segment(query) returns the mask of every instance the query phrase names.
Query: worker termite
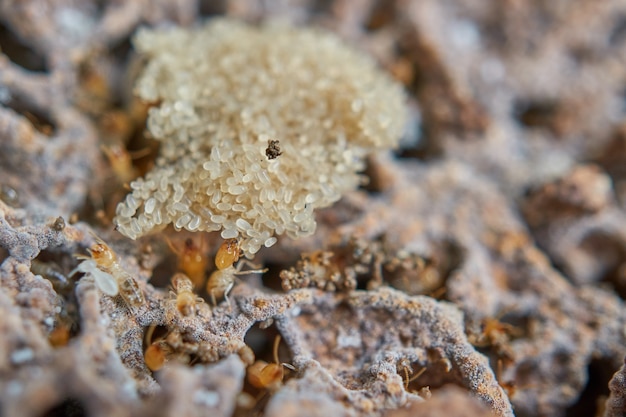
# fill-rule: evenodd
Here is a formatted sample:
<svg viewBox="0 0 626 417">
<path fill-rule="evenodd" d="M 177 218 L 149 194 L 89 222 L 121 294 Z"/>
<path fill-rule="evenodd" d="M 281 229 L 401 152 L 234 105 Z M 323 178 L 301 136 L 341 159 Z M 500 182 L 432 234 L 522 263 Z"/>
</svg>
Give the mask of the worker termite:
<svg viewBox="0 0 626 417">
<path fill-rule="evenodd" d="M 56 348 L 66 346 L 71 338 L 77 334 L 79 330 L 78 325 L 79 319 L 79 315 L 73 294 L 69 292 L 63 296 L 57 296 L 57 301 L 59 304 L 58 311 L 53 320 L 52 328 L 48 334 L 48 341 L 52 347 Z M 66 296 L 69 300 L 65 300 Z"/>
<path fill-rule="evenodd" d="M 212 273 L 206 285 L 206 290 L 211 298 L 213 305 L 216 305 L 216 299 L 223 296 L 230 307 L 230 302 L 228 298 L 228 294 L 232 288 L 237 275 L 243 275 L 255 273 L 263 273 L 267 271 L 267 268 L 263 269 L 254 269 L 243 271 L 240 269 L 246 264 L 252 268 L 258 268 L 260 267 L 245 260 L 239 261 L 235 267 L 232 265 L 239 260 L 240 254 L 240 250 L 239 245 L 236 239 L 226 239 L 218 250 L 215 259 L 215 263 L 217 270 Z"/>
<path fill-rule="evenodd" d="M 209 348 L 202 348 L 202 343 L 192 343 L 184 341 L 183 337 L 178 331 L 171 331 L 153 340 L 153 336 L 158 327 L 153 324 L 148 328 L 144 338 L 144 345 L 148 347 L 144 350 L 144 361 L 147 367 L 153 372 L 161 369 L 169 362 L 174 362 L 186 365 L 190 365 L 199 358 L 202 359 L 202 354 L 209 355 L 204 352 L 212 348 L 208 343 Z M 213 361 L 215 361 L 220 358 L 217 355 Z"/>
<path fill-rule="evenodd" d="M 404 377 L 404 385 L 405 391 L 410 392 L 409 388 L 409 384 L 420 377 L 425 372 L 427 368 L 423 367 L 413 375 L 413 368 L 411 363 L 406 357 L 400 360 L 397 366 L 399 370 L 402 370 Z"/>
<path fill-rule="evenodd" d="M 266 389 L 270 391 L 276 391 L 282 384 L 284 376 L 284 367 L 295 371 L 295 369 L 292 365 L 285 363 L 280 363 L 278 355 L 278 350 L 281 339 L 280 334 L 275 338 L 273 349 L 274 363 L 268 363 L 262 360 L 258 360 L 248 367 L 247 372 L 247 379 L 250 384 L 259 389 Z"/>
<path fill-rule="evenodd" d="M 144 361 L 147 367 L 153 372 L 161 369 L 169 359 L 169 356 L 173 353 L 171 348 L 165 341 L 163 336 L 154 341 L 153 340 L 153 335 L 157 326 L 153 324 L 148 329 L 145 336 L 144 341 L 147 346 L 144 352 Z"/>
<path fill-rule="evenodd" d="M 164 342 L 161 340 L 153 343 L 149 345 L 146 349 L 144 353 L 144 360 L 147 367 L 152 371 L 157 371 L 161 369 L 165 364 L 167 360 L 168 351 L 167 347 Z"/>
<path fill-rule="evenodd" d="M 132 158 L 130 154 L 121 143 L 113 143 L 109 145 L 102 145 L 101 148 L 107 158 L 115 176 L 119 183 L 124 184 L 128 183 L 138 176 L 138 174 L 132 163 Z"/>
<path fill-rule="evenodd" d="M 70 327 L 64 323 L 60 323 L 50 332 L 48 336 L 48 340 L 51 346 L 56 347 L 62 347 L 67 345 L 71 336 Z"/>
<path fill-rule="evenodd" d="M 110 142 L 122 144 L 129 142 L 135 130 L 135 122 L 127 109 L 110 109 L 103 113 L 98 120 L 98 126 L 102 133 L 102 137 L 107 138 L 107 142 Z"/>
<path fill-rule="evenodd" d="M 283 383 L 285 372 L 283 368 L 287 368 L 295 372 L 296 368 L 289 364 L 285 363 L 280 363 L 279 359 L 278 350 L 281 339 L 280 334 L 274 339 L 273 352 L 274 363 L 268 363 L 262 360 L 254 361 L 254 352 L 247 345 L 238 352 L 242 361 L 247 364 L 247 380 L 250 385 L 258 390 L 256 397 L 245 391 L 240 394 L 237 398 L 237 406 L 245 415 L 261 415 L 261 412 L 267 403 L 268 396 L 279 390 Z M 250 364 L 251 360 L 254 363 Z"/>
<path fill-rule="evenodd" d="M 208 261 L 208 258 L 204 255 L 203 240 L 198 246 L 192 238 L 186 239 L 182 249 L 177 248 L 170 240 L 166 238 L 166 241 L 171 250 L 178 256 L 178 264 L 177 269 L 187 275 L 195 287 L 197 288 L 201 287 L 205 279 L 205 273 Z"/>
<path fill-rule="evenodd" d="M 217 361 L 221 358 L 219 352 L 216 346 L 209 342 L 200 340 L 192 341 L 186 341 L 183 335 L 180 332 L 174 331 L 168 334 L 165 338 L 165 342 L 168 347 L 172 349 L 172 354 L 167 357 L 169 358 L 176 358 L 178 362 L 192 365 L 197 362 L 204 363 L 212 363 Z"/>
<path fill-rule="evenodd" d="M 196 304 L 205 301 L 193 292 L 193 283 L 184 273 L 176 273 L 171 280 L 173 289 L 170 293 L 174 297 L 172 301 L 174 301 L 177 309 L 182 315 L 187 316 L 195 314 L 196 310 Z"/>
<path fill-rule="evenodd" d="M 74 270 L 70 274 L 72 277 L 76 272 L 81 272 L 93 278 L 98 289 L 107 295 L 113 297 L 120 294 L 129 307 L 137 307 L 144 304 L 144 296 L 133 277 L 125 271 L 119 264 L 115 252 L 101 239 L 96 237 L 96 243 L 88 248 L 89 256 L 83 255 L 74 255 L 77 259 L 82 260 Z"/>
<path fill-rule="evenodd" d="M 142 157 L 150 154 L 151 149 L 147 148 L 131 152 L 127 150 L 124 143 L 120 140 L 113 140 L 105 145 L 101 145 L 101 149 L 108 162 L 111 171 L 111 175 L 105 179 L 105 183 L 100 192 L 91 194 L 90 198 L 95 210 L 95 217 L 104 225 L 110 224 L 112 217 L 115 213 L 117 205 L 126 193 L 129 188 L 129 183 L 141 174 L 140 170 L 134 165 L 133 161 Z"/>
</svg>

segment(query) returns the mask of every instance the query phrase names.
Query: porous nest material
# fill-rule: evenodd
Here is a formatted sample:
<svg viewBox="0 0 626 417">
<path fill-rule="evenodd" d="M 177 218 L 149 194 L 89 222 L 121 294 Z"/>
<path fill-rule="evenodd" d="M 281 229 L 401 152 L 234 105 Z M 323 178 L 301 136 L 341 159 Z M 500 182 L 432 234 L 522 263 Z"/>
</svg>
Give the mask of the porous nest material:
<svg viewBox="0 0 626 417">
<path fill-rule="evenodd" d="M 335 242 L 347 234 L 358 233 L 367 242 L 371 258 L 379 260 L 382 283 L 392 285 L 410 294 L 435 293 L 460 306 L 465 314 L 466 331 L 471 341 L 490 357 L 493 369 L 501 369 L 498 379 L 504 387 L 513 381 L 517 388 L 510 391 L 510 398 L 520 415 L 555 416 L 576 401 L 589 379 L 586 367 L 592 360 L 606 361 L 607 368 L 620 366 L 626 336 L 622 327 L 626 321 L 622 302 L 618 297 L 599 288 L 587 287 L 577 288 L 569 283 L 534 243 L 524 226 L 517 209 L 500 193 L 491 180 L 477 174 L 474 169 L 457 162 L 433 163 L 419 168 L 411 164 L 390 164 L 388 158 L 376 156 L 372 161 L 381 171 L 392 166 L 394 173 L 381 198 L 369 198 L 362 212 L 353 215 L 352 222 L 337 227 L 330 216 L 321 221 L 319 231 L 329 236 L 326 241 Z M 393 265 L 394 248 L 398 260 L 404 259 L 402 252 L 418 253 L 432 265 L 407 276 L 385 267 L 385 258 Z M 327 271 L 345 270 L 345 257 L 331 258 L 333 266 L 310 276 L 328 278 Z M 367 279 L 377 281 L 374 264 L 355 264 L 366 268 Z M 322 249 L 342 253 L 341 246 L 330 245 Z M 436 277 L 439 288 L 430 285 L 432 275 Z M 613 215 L 615 229 L 623 222 Z M 607 204 L 599 213 L 612 210 L 612 204 Z M 343 250 L 348 254 L 353 251 L 349 243 Z M 304 283 L 296 273 L 294 284 Z M 384 244 L 376 237 L 384 231 Z M 342 210 L 341 203 L 332 210 Z M 343 357 L 339 364 L 347 363 Z M 605 261 L 598 259 L 599 266 Z"/>
<path fill-rule="evenodd" d="M 88 178 L 97 164 L 97 137 L 95 131 L 84 115 L 74 109 L 67 98 L 57 93 L 63 88 L 63 80 L 59 77 L 32 73 L 14 64 L 5 56 L 0 53 L 0 103 L 4 104 L 0 109 L 0 178 L 1 184 L 0 197 L 14 206 L 26 208 L 32 213 L 67 216 L 81 207 L 88 184 Z M 7 193 L 14 197 L 8 199 Z"/>
<path fill-rule="evenodd" d="M 444 285 L 442 271 L 447 266 L 439 264 L 439 259 L 427 259 L 417 254 L 404 251 L 397 251 L 385 244 L 383 236 L 372 241 L 351 237 L 346 243 L 332 247 L 327 250 L 320 250 L 310 253 L 302 253 L 295 266 L 280 272 L 281 284 L 285 291 L 297 288 L 315 287 L 328 291 L 348 291 L 356 289 L 359 278 L 366 283 L 368 289 L 374 289 L 383 284 L 383 275 L 386 282 L 408 293 L 417 294 L 434 294 Z"/>
<path fill-rule="evenodd" d="M 377 149 L 393 147 L 400 137 L 404 123 L 404 96 L 400 87 L 379 71 L 372 60 L 342 44 L 335 36 L 318 31 L 270 25 L 258 28 L 226 20 L 215 20 L 195 30 L 172 29 L 157 31 L 141 30 L 135 38 L 135 46 L 149 60 L 137 84 L 136 92 L 142 100 L 158 104 L 149 113 L 148 130 L 162 145 L 155 166 L 146 176 L 131 183 L 132 192 L 118 207 L 114 221 L 119 231 L 133 239 L 172 223 L 176 229 L 195 231 L 220 231 L 223 238 L 237 238 L 245 254 L 250 257 L 263 246 L 270 247 L 276 242 L 276 234 L 296 238 L 312 234 L 316 227 L 313 210 L 333 204 L 347 191 L 355 188 L 363 181 L 359 173 L 364 167 L 363 156 Z M 278 140 L 282 154 L 269 159 L 266 152 L 270 140 Z"/>
<path fill-rule="evenodd" d="M 275 323 L 291 353 L 289 362 L 296 366 L 280 395 L 272 396 L 267 405 L 267 415 L 281 415 L 295 404 L 308 400 L 311 388 L 331 408 L 353 417 L 365 412 L 376 415 L 421 397 L 404 389 L 405 375 L 423 367 L 430 370 L 418 383 L 434 386 L 454 382 L 479 399 L 499 416 L 512 416 L 510 404 L 496 380 L 487 360 L 470 345 L 463 331 L 462 314 L 455 306 L 425 297 L 412 297 L 388 288 L 344 294 L 329 294 L 306 288 L 274 296 L 243 282 L 234 289 L 231 304 L 211 308 L 205 303 L 199 304 L 193 314 L 182 316 L 166 290 L 155 289 L 146 279 L 153 271 L 140 268 L 133 256 L 120 255 L 119 264 L 134 277 L 145 296 L 146 304 L 130 309 L 121 299 L 102 295 L 88 275 L 70 283 L 75 288 L 76 300 L 69 301 L 69 292 L 56 292 L 48 274 L 34 274 L 29 268 L 42 250 L 53 251 L 68 262 L 72 253 L 95 243 L 91 229 L 83 224 L 55 227 L 55 221 L 28 218 L 23 210 L 12 209 L 0 202 L 0 244 L 10 253 L 0 269 L 0 312 L 4 318 L 2 330 L 12 336 L 0 339 L 0 371 L 9 376 L 0 380 L 0 399 L 8 415 L 37 416 L 62 403 L 65 411 L 76 407 L 86 409 L 90 415 L 118 415 L 123 409 L 163 416 L 181 407 L 190 415 L 201 415 L 210 409 L 220 416 L 230 415 L 237 406 L 237 394 L 242 388 L 244 367 L 237 354 L 245 343 L 244 338 L 255 323 Z M 144 330 L 154 325 L 163 326 L 167 336 L 163 339 L 170 362 L 162 371 L 151 373 L 144 360 Z M 72 302 L 79 307 L 76 328 L 65 343 L 52 344 L 54 330 L 68 324 L 62 313 Z M 391 322 L 401 322 L 405 325 L 389 332 Z M 27 399 L 34 396 L 39 399 L 26 407 Z M 367 327 L 369 336 L 359 335 Z M 91 381 L 99 380 L 96 389 Z M 155 398 L 144 402 L 141 397 Z"/>
<path fill-rule="evenodd" d="M 613 376 L 609 383 L 610 394 L 606 401 L 604 417 L 619 417 L 626 414 L 626 364 L 624 364 Z"/>
<path fill-rule="evenodd" d="M 285 314 L 276 324 L 282 332 L 286 333 L 294 356 L 293 362 L 304 374 L 303 378 L 292 381 L 283 395 L 274 397 L 268 406 L 267 414 L 277 416 L 291 404 L 304 400 L 307 395 L 296 395 L 297 391 L 307 392 L 312 381 L 326 379 L 312 376 L 319 373 L 321 368 L 332 375 L 332 383 L 338 387 L 328 399 L 337 404 L 343 415 L 356 415 L 400 407 L 410 399 L 419 399 L 418 390 L 426 386 L 437 387 L 452 383 L 462 387 L 480 399 L 498 416 L 512 416 L 511 405 L 505 393 L 498 384 L 486 358 L 470 345 L 463 330 L 462 313 L 450 304 L 436 301 L 428 297 L 411 297 L 390 288 L 381 288 L 375 291 L 355 292 L 348 295 L 315 294 L 312 303 L 303 304 L 296 314 Z M 407 387 L 407 378 L 424 368 L 425 372 Z M 315 329 L 325 329 L 322 333 Z"/>
<path fill-rule="evenodd" d="M 454 386 L 450 385 L 443 388 L 433 395 L 427 402 L 419 401 L 412 401 L 405 406 L 385 413 L 383 417 L 415 417 L 413 416 L 428 417 L 453 416 L 458 417 L 485 417 L 490 415 L 489 410 L 482 404 L 462 390 Z"/>
<path fill-rule="evenodd" d="M 1 2 L 0 145 L 0 231 L 0 414 L 8 416 L 79 415 L 100 416 L 165 415 L 336 415 L 424 413 L 431 416 L 473 412 L 465 399 L 480 400 L 451 357 L 432 345 L 464 347 L 471 358 L 480 358 L 467 341 L 491 361 L 479 360 L 466 368 L 490 381 L 487 407 L 503 394 L 490 377 L 495 374 L 519 417 L 623 416 L 626 390 L 624 366 L 626 273 L 624 264 L 626 181 L 623 87 L 626 71 L 625 3 L 621 0 L 566 2 L 477 2 L 426 0 L 257 1 L 133 0 L 23 0 Z M 111 231 L 111 222 L 99 223 L 90 212 L 90 193 L 114 207 L 119 201 L 102 192 L 113 171 L 98 155 L 94 132 L 105 145 L 112 137 L 98 126 L 102 110 L 128 114 L 120 76 L 127 71 L 128 36 L 140 22 L 166 23 L 169 18 L 181 24 L 218 12 L 256 22 L 278 15 L 293 23 L 321 25 L 367 50 L 406 85 L 411 101 L 411 130 L 394 157 L 379 152 L 367 157 L 368 186 L 347 193 L 334 206 L 316 211 L 317 232 L 306 239 L 282 239 L 255 259 L 271 270 L 264 276 L 239 279 L 230 295 L 232 307 L 199 304 L 194 315 L 182 316 L 165 288 L 177 264 L 161 233 L 131 241 Z M 146 297 L 147 305 L 132 312 L 121 301 L 104 295 L 80 274 L 69 280 L 67 276 L 93 241 L 92 229 L 117 252 L 121 267 L 135 279 Z M 282 337 L 279 359 L 297 366 L 297 372 L 287 372 L 284 384 L 247 410 L 241 408 L 248 390 L 241 358 L 233 353 L 259 335 L 270 346 L 278 329 Z M 174 356 L 160 371 L 150 372 L 145 365 L 143 336 L 151 323 L 169 335 L 163 342 Z M 292 286 L 318 286 L 346 293 L 324 293 L 310 288 L 267 294 L 278 287 L 277 273 L 295 266 Z M 101 101 L 91 100 L 93 86 L 81 79 L 87 67 L 104 78 Z M 390 284 L 398 290 L 347 291 L 355 281 L 341 274 L 356 266 L 358 288 Z M 375 261 L 352 258 L 351 236 L 356 236 Z M 437 374 L 465 391 L 438 402 L 448 389 L 435 384 Z M 280 142 L 268 152 L 276 163 L 285 158 L 284 138 L 268 138 Z M 466 337 L 445 339 L 446 327 L 463 331 L 458 312 L 462 311 Z M 204 254 L 210 262 L 221 238 L 213 232 Z M 146 140 L 124 138 L 122 149 L 141 150 Z M 71 224 L 69 215 L 87 201 L 77 224 Z M 6 39 L 22 41 L 22 52 L 11 51 Z M 271 346 L 254 352 L 269 362 Z M 420 311 L 407 309 L 407 302 L 424 302 Z M 394 317 L 423 317 L 406 324 Z M 176 242 L 186 235 L 162 232 Z M 437 303 L 416 293 L 447 299 Z M 333 251 L 329 259 L 310 256 Z M 267 140 L 258 151 L 267 158 Z M 45 64 L 32 69 L 32 58 Z M 141 173 L 145 164 L 132 161 Z"/>
<path fill-rule="evenodd" d="M 617 291 L 623 294 L 626 289 L 626 223 L 626 213 L 617 204 L 611 185 L 611 178 L 596 165 L 577 165 L 561 178 L 543 185 L 529 194 L 524 200 L 522 206 L 526 221 L 533 231 L 538 244 L 549 254 L 555 263 L 576 283 L 586 284 L 604 279 L 613 283 Z"/>
</svg>

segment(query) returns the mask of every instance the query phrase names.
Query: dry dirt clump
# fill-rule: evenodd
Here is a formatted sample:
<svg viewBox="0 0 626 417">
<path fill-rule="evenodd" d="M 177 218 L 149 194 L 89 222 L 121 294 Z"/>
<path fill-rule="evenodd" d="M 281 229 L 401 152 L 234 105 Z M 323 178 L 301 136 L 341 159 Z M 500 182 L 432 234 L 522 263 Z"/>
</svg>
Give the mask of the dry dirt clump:
<svg viewBox="0 0 626 417">
<path fill-rule="evenodd" d="M 310 235 L 315 229 L 314 209 L 334 204 L 346 191 L 356 188 L 364 179 L 357 173 L 364 168 L 364 156 L 374 150 L 393 147 L 399 139 L 404 125 L 404 97 L 400 87 L 376 68 L 374 61 L 344 45 L 334 36 L 317 31 L 270 25 L 253 27 L 227 20 L 215 20 L 197 29 L 141 30 L 135 38 L 135 46 L 148 60 L 135 91 L 146 102 L 158 103 L 149 113 L 148 130 L 161 144 L 160 154 L 153 169 L 146 176 L 131 183 L 132 193 L 118 206 L 115 220 L 118 230 L 127 236 L 135 238 L 172 223 L 176 229 L 195 231 L 220 231 L 223 238 L 238 238 L 243 252 L 250 257 L 263 246 L 270 247 L 277 241 L 275 235 L 286 234 L 293 238 Z"/>
</svg>

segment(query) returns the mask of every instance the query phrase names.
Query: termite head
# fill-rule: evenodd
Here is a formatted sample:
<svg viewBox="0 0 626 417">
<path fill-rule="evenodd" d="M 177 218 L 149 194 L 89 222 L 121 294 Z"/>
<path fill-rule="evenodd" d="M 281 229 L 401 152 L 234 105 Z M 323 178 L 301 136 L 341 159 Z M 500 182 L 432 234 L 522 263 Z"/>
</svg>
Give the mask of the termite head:
<svg viewBox="0 0 626 417">
<path fill-rule="evenodd" d="M 277 336 L 274 342 L 274 347 L 273 351 L 274 355 L 274 363 L 268 363 L 262 360 L 258 360 L 248 367 L 247 374 L 248 382 L 255 387 L 259 389 L 266 389 L 272 391 L 276 391 L 282 385 L 284 376 L 285 374 L 284 367 L 294 370 L 296 369 L 292 366 L 285 363 L 280 363 L 278 355 L 278 350 L 281 338 L 280 336 Z"/>
<path fill-rule="evenodd" d="M 216 266 L 219 270 L 223 270 L 231 266 L 238 261 L 241 252 L 238 241 L 234 239 L 228 239 L 224 241 L 218 250 L 215 257 L 215 262 Z"/>
<path fill-rule="evenodd" d="M 161 343 L 157 342 L 152 344 L 145 350 L 144 355 L 144 359 L 147 367 L 152 371 L 156 371 L 161 369 L 164 365 L 167 359 L 165 350 Z"/>
<path fill-rule="evenodd" d="M 91 246 L 88 250 L 92 259 L 94 259 L 99 266 L 110 267 L 116 260 L 116 255 L 105 243 L 99 242 Z"/>
<path fill-rule="evenodd" d="M 70 327 L 63 324 L 59 324 L 51 331 L 48 337 L 48 340 L 53 347 L 62 347 L 67 345 L 69 341 L 70 337 Z"/>
<path fill-rule="evenodd" d="M 268 363 L 259 359 L 248 368 L 248 382 L 256 388 L 274 390 L 281 386 L 284 376 L 284 370 L 282 364 L 272 363 Z"/>
</svg>

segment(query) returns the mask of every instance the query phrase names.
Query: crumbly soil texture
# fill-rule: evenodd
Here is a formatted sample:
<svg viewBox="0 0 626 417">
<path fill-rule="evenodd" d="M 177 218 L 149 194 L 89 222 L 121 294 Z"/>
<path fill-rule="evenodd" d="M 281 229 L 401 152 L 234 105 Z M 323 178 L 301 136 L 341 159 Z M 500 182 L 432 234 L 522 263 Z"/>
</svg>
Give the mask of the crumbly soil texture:
<svg viewBox="0 0 626 417">
<path fill-rule="evenodd" d="M 210 0 L 5 0 L 0 7 L 0 415 L 8 417 L 81 416 L 520 416 L 618 417 L 626 414 L 626 128 L 626 5 L 623 1 L 297 0 L 286 1 Z M 207 20 L 224 17 L 256 26 L 275 21 L 329 32 L 369 56 L 405 89 L 408 121 L 398 148 L 368 155 L 358 189 L 345 193 L 335 205 L 314 211 L 315 234 L 295 240 L 283 235 L 236 268 L 260 271 L 246 275 L 216 275 L 234 284 L 226 299 L 213 275 L 216 257 L 230 265 L 236 258 L 218 251 L 224 241 L 218 232 L 177 231 L 171 226 L 134 240 L 119 234 L 112 220 L 132 181 L 154 168 L 161 144 L 146 131 L 147 114 L 160 103 L 144 103 L 133 94 L 133 86 L 147 61 L 133 49 L 132 39 L 139 28 L 196 27 Z M 97 245 L 102 243 L 116 258 L 104 271 L 93 262 Z M 283 138 L 265 151 L 276 162 L 288 157 L 292 146 Z M 180 285 L 177 272 L 188 275 L 195 289 Z"/>
</svg>

